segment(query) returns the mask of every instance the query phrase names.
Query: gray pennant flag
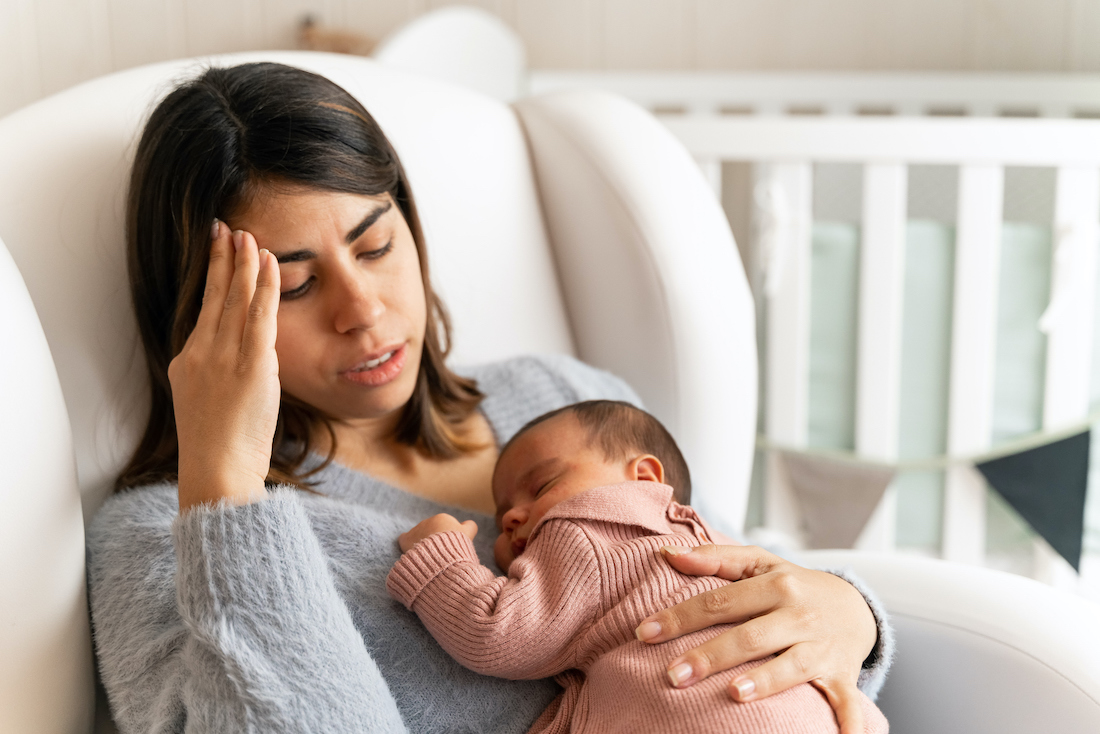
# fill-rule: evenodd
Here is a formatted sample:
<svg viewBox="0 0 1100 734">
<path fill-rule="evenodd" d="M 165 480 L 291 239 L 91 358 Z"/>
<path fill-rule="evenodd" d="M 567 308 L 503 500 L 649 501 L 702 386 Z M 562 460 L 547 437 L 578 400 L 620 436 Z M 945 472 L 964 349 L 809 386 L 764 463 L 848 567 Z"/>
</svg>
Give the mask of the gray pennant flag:
<svg viewBox="0 0 1100 734">
<path fill-rule="evenodd" d="M 810 548 L 851 548 L 881 499 L 896 472 L 890 467 L 870 466 L 836 461 L 800 454 L 781 452 L 782 461 L 791 486 L 801 508 L 802 520 Z"/>
</svg>

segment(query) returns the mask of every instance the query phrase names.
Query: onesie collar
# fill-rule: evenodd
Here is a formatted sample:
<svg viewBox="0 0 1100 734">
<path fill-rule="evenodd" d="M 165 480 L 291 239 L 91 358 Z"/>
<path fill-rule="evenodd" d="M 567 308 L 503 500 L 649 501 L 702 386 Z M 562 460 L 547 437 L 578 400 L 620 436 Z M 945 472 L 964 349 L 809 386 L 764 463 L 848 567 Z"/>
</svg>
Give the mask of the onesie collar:
<svg viewBox="0 0 1100 734">
<path fill-rule="evenodd" d="M 585 520 L 609 522 L 640 527 L 656 534 L 668 534 L 677 532 L 675 525 L 688 526 L 689 532 L 705 543 L 711 542 L 700 519 L 693 509 L 672 501 L 673 488 L 665 484 L 649 481 L 628 481 L 623 483 L 595 487 L 562 502 L 547 512 L 531 533 L 532 538 L 544 523 L 552 519 Z"/>
</svg>

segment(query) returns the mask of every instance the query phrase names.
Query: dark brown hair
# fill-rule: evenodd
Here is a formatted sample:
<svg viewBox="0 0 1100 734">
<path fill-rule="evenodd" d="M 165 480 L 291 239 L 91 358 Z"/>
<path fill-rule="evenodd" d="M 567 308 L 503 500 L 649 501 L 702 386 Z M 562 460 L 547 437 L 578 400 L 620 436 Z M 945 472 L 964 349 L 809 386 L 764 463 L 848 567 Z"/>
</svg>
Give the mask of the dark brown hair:
<svg viewBox="0 0 1100 734">
<path fill-rule="evenodd" d="M 395 439 L 435 457 L 449 458 L 475 447 L 461 436 L 460 426 L 483 398 L 474 381 L 456 375 L 443 364 L 450 347 L 450 323 L 442 303 L 431 287 L 423 234 L 407 178 L 394 149 L 366 109 L 344 89 L 321 76 L 281 64 L 255 63 L 226 68 L 211 68 L 174 89 L 152 112 L 138 146 L 131 176 L 126 220 L 127 260 L 132 299 L 147 360 L 152 396 L 149 420 L 139 446 L 116 483 L 117 489 L 177 478 L 178 447 L 168 368 L 194 327 L 200 310 L 210 249 L 210 226 L 215 217 L 225 220 L 249 204 L 249 197 L 265 186 L 298 186 L 318 190 L 374 196 L 390 193 L 407 222 L 416 245 L 429 313 L 416 386 L 398 421 Z M 267 481 L 305 486 L 309 473 L 300 471 L 313 445 L 313 430 L 324 429 L 331 440 L 326 465 L 336 453 L 336 438 L 330 418 L 317 409 L 283 393 Z"/>
<path fill-rule="evenodd" d="M 633 452 L 639 451 L 653 455 L 661 462 L 665 473 L 665 483 L 674 488 L 673 500 L 681 504 L 690 504 L 691 482 L 688 466 L 674 439 L 660 421 L 647 412 L 627 402 L 610 400 L 590 400 L 565 406 L 539 416 L 528 422 L 512 437 L 501 451 L 501 455 L 523 434 L 538 425 L 564 413 L 572 413 L 587 432 L 588 440 L 598 445 L 605 458 L 610 461 L 630 459 Z"/>
</svg>

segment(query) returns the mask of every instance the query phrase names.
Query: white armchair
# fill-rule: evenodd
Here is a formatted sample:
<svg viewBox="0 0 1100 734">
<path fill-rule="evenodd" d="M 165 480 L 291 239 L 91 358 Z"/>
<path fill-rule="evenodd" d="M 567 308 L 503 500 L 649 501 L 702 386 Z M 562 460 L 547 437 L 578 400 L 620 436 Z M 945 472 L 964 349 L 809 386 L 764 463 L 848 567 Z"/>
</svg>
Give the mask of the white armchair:
<svg viewBox="0 0 1100 734">
<path fill-rule="evenodd" d="M 693 469 L 701 511 L 731 530 L 743 525 L 756 415 L 756 355 L 751 299 L 724 216 L 690 157 L 651 116 L 623 100 L 590 92 L 528 98 L 513 108 L 470 91 L 384 69 L 367 60 L 301 52 L 227 56 L 216 63 L 279 60 L 325 74 L 359 97 L 377 118 L 402 157 L 418 200 L 436 282 L 455 319 L 454 361 L 469 364 L 527 352 L 568 352 L 625 377 L 678 438 Z M 125 282 L 122 220 L 126 173 L 143 117 L 173 82 L 195 71 L 198 61 L 158 64 L 91 81 L 0 120 L 0 236 L 12 258 L 0 247 L 0 453 L 6 471 L 0 509 L 0 731 L 71 732 L 92 730 L 93 675 L 84 592 L 81 502 L 85 520 L 100 507 L 144 420 L 144 373 Z M 1067 628 L 1047 633 L 1047 648 L 1025 647 L 1027 661 L 1009 656 L 1001 711 L 1025 704 L 1055 722 L 1064 700 L 1077 701 L 1082 726 L 1057 731 L 1100 730 L 1100 647 L 1081 618 L 1062 616 Z M 948 669 L 915 655 L 924 667 L 901 688 L 889 683 L 883 701 L 896 731 L 927 731 L 923 710 L 936 707 L 968 712 L 966 721 L 999 722 L 986 692 L 972 690 L 966 653 Z M 953 647 L 952 614 L 968 620 L 967 602 L 930 575 L 921 580 L 921 596 L 942 601 L 930 640 Z M 996 641 L 1029 639 L 1046 625 L 1026 616 L 991 634 Z M 1021 592 L 998 575 L 975 571 L 977 581 L 1013 605 Z M 906 595 L 905 565 L 880 588 L 888 607 Z M 907 661 L 910 627 L 901 625 L 900 655 Z M 1024 595 L 1036 600 L 1054 592 L 1029 586 Z M 1022 694 L 1036 689 L 1052 693 L 1025 701 Z M 990 725 L 990 731 L 1033 730 Z M 1037 687 L 1036 665 L 1047 673 Z"/>
</svg>

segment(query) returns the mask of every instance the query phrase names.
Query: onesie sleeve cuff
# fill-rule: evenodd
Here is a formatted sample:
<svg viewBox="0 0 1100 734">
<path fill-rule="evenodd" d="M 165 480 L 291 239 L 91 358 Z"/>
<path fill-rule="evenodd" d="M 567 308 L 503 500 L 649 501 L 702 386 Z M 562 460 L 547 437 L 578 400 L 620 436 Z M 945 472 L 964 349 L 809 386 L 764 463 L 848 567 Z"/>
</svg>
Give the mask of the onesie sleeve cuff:
<svg viewBox="0 0 1100 734">
<path fill-rule="evenodd" d="M 886 680 L 887 673 L 892 663 L 895 651 L 895 636 L 885 608 L 866 584 L 848 567 L 834 569 L 830 568 L 818 569 L 838 576 L 854 586 L 863 596 L 875 619 L 878 633 L 876 644 L 864 662 L 857 683 L 860 690 L 872 700 L 876 698 Z"/>
<path fill-rule="evenodd" d="M 401 556 L 387 577 L 387 589 L 391 596 L 410 609 L 427 584 L 450 566 L 461 562 L 480 563 L 471 540 L 460 531 L 448 531 L 434 534 L 422 540 Z"/>
</svg>

